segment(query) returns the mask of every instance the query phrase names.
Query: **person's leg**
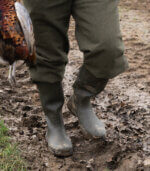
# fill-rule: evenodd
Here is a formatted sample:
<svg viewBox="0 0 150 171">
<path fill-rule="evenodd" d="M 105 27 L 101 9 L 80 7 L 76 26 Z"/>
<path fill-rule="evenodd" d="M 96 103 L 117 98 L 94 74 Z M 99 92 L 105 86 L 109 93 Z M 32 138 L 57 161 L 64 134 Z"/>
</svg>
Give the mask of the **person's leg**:
<svg viewBox="0 0 150 171">
<path fill-rule="evenodd" d="M 43 0 L 45 1 L 37 0 L 24 0 L 24 3 L 28 10 L 30 14 L 33 23 L 36 43 L 36 54 L 37 58 L 35 66 L 31 66 L 30 70 L 33 81 L 36 83 L 39 90 L 42 104 L 46 117 L 48 128 L 47 136 L 48 144 L 51 149 L 55 155 L 60 156 L 67 156 L 72 154 L 72 146 L 70 138 L 66 134 L 62 117 L 62 107 L 64 102 L 64 98 L 63 93 L 61 82 L 63 78 L 66 62 L 67 64 L 67 54 L 69 49 L 67 33 L 69 22 L 71 5 L 70 0 Z"/>
<path fill-rule="evenodd" d="M 88 132 L 94 136 L 101 137 L 105 136 L 105 126 L 97 117 L 93 112 L 90 103 L 90 97 L 94 96 L 101 92 L 105 87 L 107 83 L 108 79 L 112 78 L 123 72 L 128 66 L 126 58 L 123 54 L 124 52 L 124 48 L 120 31 L 119 23 L 118 10 L 118 0 L 75 0 L 73 6 L 73 16 L 75 20 L 76 24 L 76 36 L 79 46 L 80 50 L 84 53 L 84 61 L 83 65 L 80 70 L 78 77 L 74 85 L 74 95 L 71 99 L 69 103 L 69 108 L 72 109 L 74 108 L 74 112 L 78 116 L 80 123 L 86 130 Z"/>
</svg>

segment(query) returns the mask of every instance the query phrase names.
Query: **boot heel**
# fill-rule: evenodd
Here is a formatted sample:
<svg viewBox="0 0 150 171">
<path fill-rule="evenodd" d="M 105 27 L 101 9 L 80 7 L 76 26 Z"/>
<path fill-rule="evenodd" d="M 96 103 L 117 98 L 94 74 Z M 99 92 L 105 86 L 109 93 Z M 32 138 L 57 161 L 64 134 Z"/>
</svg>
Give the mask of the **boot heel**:
<svg viewBox="0 0 150 171">
<path fill-rule="evenodd" d="M 77 117 L 76 111 L 75 110 L 75 106 L 74 102 L 73 97 L 71 97 L 68 102 L 67 105 L 68 108 L 71 113 L 76 117 Z"/>
</svg>

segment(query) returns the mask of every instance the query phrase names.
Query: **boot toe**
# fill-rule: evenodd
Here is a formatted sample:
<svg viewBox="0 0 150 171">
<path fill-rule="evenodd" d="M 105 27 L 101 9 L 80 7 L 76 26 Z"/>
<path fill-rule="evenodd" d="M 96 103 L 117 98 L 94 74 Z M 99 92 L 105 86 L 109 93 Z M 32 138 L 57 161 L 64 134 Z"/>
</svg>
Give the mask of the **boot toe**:
<svg viewBox="0 0 150 171">
<path fill-rule="evenodd" d="M 84 135 L 88 138 L 100 138 L 105 139 L 106 135 L 106 131 L 105 127 L 96 127 L 92 129 L 88 129 L 84 128 L 86 127 L 80 126 Z"/>
<path fill-rule="evenodd" d="M 56 156 L 60 157 L 64 157 L 71 156 L 73 153 L 73 148 L 70 138 L 66 136 L 49 136 L 49 139 L 47 136 L 48 145 L 52 153 Z"/>
<path fill-rule="evenodd" d="M 106 134 L 106 129 L 101 127 L 95 127 L 97 128 L 93 134 L 94 137 L 103 138 L 105 138 Z"/>
</svg>

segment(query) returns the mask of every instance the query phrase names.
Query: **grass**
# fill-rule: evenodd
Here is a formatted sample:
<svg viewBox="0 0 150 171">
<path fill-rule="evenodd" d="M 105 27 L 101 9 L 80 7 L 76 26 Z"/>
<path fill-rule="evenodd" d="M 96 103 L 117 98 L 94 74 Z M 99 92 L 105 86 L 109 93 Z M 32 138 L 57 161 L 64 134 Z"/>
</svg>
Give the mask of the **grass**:
<svg viewBox="0 0 150 171">
<path fill-rule="evenodd" d="M 9 132 L 8 128 L 5 126 L 3 121 L 0 121 L 0 171 L 26 171 L 26 165 L 24 161 L 23 160 L 20 155 L 20 151 L 18 149 L 16 144 L 12 144 L 11 141 L 10 137 L 8 136 L 8 132 Z"/>
</svg>

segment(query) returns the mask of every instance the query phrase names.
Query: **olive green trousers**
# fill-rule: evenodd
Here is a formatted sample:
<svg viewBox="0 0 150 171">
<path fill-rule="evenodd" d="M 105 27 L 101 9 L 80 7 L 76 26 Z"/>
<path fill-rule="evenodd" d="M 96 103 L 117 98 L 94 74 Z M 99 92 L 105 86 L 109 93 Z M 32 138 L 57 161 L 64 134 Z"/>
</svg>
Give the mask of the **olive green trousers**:
<svg viewBox="0 0 150 171">
<path fill-rule="evenodd" d="M 76 25 L 75 29 L 76 37 L 80 49 L 84 55 L 84 60 L 82 68 L 84 68 L 96 78 L 103 78 L 107 79 L 112 78 L 125 71 L 128 66 L 126 58 L 124 55 L 124 47 L 120 30 L 119 22 L 118 9 L 118 0 L 42 0 L 24 0 L 24 3 L 28 10 L 32 19 L 34 28 L 36 43 L 37 58 L 35 66 L 30 68 L 32 78 L 34 82 L 48 82 L 52 83 L 62 81 L 66 65 L 68 60 L 67 55 L 69 50 L 69 46 L 68 37 L 67 33 L 69 25 L 70 18 L 71 14 L 75 20 Z"/>
</svg>

